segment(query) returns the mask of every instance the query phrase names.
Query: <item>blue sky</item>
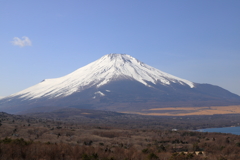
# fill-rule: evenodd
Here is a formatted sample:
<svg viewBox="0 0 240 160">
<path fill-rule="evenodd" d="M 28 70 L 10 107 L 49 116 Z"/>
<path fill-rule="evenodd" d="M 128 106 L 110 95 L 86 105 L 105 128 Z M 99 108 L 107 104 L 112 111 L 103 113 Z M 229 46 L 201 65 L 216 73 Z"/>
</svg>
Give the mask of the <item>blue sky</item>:
<svg viewBox="0 0 240 160">
<path fill-rule="evenodd" d="M 238 0 L 165 0 L 140 0 L 136 1 L 122 0 L 93 0 L 89 1 L 85 0 L 42 0 L 38 1 L 28 0 L 0 0 L 0 96 L 6 96 L 15 93 L 38 83 L 44 79 L 55 78 L 63 76 L 109 53 L 123 53 L 128 54 L 147 64 L 173 75 L 198 83 L 208 83 L 220 86 L 234 93 L 240 95 L 240 9 L 240 1 Z"/>
</svg>

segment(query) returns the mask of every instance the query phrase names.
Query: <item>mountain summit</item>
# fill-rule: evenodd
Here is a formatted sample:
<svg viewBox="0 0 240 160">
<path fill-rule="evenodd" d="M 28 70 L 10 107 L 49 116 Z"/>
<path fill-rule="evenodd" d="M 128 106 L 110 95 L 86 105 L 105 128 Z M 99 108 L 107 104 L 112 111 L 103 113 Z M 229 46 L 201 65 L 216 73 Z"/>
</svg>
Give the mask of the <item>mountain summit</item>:
<svg viewBox="0 0 240 160">
<path fill-rule="evenodd" d="M 30 109 L 43 106 L 74 106 L 82 108 L 101 109 L 119 111 L 135 110 L 140 110 L 151 107 L 171 106 L 194 105 L 200 106 L 236 103 L 240 98 L 236 95 L 219 87 L 207 84 L 201 84 L 195 83 L 182 79 L 161 71 L 146 64 L 126 54 L 108 54 L 93 62 L 63 77 L 52 79 L 46 79 L 38 84 L 19 92 L 6 97 L 0 100 L 0 110 L 11 112 L 19 112 Z"/>
</svg>

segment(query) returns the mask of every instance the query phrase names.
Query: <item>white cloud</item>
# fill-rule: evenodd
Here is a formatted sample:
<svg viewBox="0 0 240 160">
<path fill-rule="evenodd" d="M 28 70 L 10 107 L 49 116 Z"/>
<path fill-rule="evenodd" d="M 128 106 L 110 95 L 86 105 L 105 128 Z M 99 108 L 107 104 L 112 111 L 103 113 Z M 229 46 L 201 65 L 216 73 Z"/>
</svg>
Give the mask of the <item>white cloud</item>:
<svg viewBox="0 0 240 160">
<path fill-rule="evenodd" d="M 32 44 L 31 40 L 27 37 L 25 35 L 24 37 L 23 35 L 22 40 L 20 38 L 16 37 L 13 38 L 13 41 L 11 41 L 12 44 L 18 46 L 22 47 L 27 46 L 31 46 Z"/>
</svg>

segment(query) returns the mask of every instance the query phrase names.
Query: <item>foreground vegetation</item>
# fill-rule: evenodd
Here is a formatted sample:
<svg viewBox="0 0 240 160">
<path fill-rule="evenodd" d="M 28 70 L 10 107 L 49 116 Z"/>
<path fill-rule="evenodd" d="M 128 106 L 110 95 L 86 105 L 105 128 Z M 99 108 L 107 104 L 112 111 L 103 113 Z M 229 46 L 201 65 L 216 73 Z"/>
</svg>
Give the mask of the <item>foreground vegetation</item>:
<svg viewBox="0 0 240 160">
<path fill-rule="evenodd" d="M 135 116 L 136 123 L 129 121 L 129 123 L 125 122 L 122 117 L 122 121 L 115 122 L 110 116 L 101 117 L 96 119 L 84 116 L 81 123 L 80 117 L 75 117 L 73 121 L 67 117 L 57 120 L 59 117 L 45 118 L 11 115 L 4 113 L 0 113 L 0 160 L 19 159 L 43 159 L 47 160 L 54 159 L 63 159 L 101 160 L 155 160 L 215 160 L 235 160 L 240 159 L 240 136 L 228 134 L 212 133 L 207 133 L 190 131 L 185 129 L 173 130 L 170 121 L 164 122 L 152 121 L 151 117 L 147 123 L 145 118 L 145 124 L 139 119 L 139 125 Z M 111 119 L 112 122 L 101 123 L 107 119 Z M 179 119 L 180 123 L 184 123 L 183 119 Z M 173 121 L 177 118 L 170 117 Z M 187 120 L 184 125 L 188 124 Z M 164 125 L 169 127 L 163 127 Z"/>
</svg>

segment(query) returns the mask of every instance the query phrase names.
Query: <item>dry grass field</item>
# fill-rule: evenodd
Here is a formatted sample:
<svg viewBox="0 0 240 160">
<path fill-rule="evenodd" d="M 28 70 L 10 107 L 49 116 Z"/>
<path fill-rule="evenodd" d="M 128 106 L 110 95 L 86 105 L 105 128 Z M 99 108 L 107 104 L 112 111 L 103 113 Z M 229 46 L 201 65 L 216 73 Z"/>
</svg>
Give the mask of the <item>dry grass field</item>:
<svg viewBox="0 0 240 160">
<path fill-rule="evenodd" d="M 158 116 L 181 116 L 200 115 L 207 115 L 226 114 L 240 114 L 240 105 L 236 105 L 234 106 L 219 106 L 201 107 L 183 107 L 157 108 L 153 108 L 148 110 L 144 110 L 141 112 L 130 112 L 133 114 L 147 115 Z M 128 113 L 130 113 L 129 111 Z"/>
</svg>

